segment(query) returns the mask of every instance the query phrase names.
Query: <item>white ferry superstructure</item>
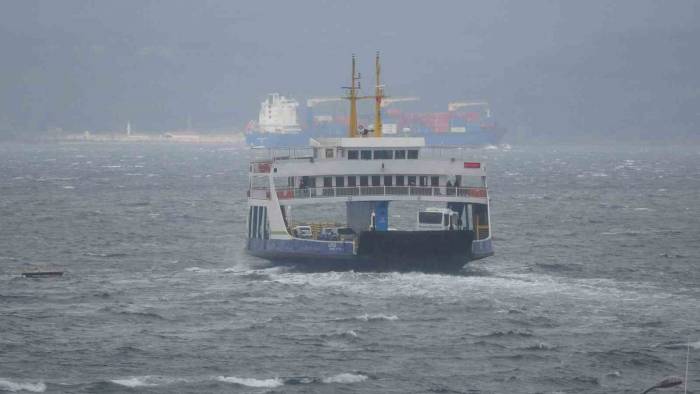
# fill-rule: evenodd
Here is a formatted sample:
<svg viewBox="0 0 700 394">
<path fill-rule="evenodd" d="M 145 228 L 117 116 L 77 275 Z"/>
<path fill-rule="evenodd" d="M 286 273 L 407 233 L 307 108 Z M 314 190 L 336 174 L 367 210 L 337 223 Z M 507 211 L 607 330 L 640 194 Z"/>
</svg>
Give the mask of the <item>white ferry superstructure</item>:
<svg viewBox="0 0 700 394">
<path fill-rule="evenodd" d="M 441 271 L 458 269 L 471 260 L 493 255 L 490 214 L 485 165 L 470 159 L 470 149 L 425 146 L 424 138 L 403 137 L 381 138 L 381 118 L 375 121 L 374 136 L 358 132 L 351 115 L 348 138 L 310 139 L 308 148 L 254 149 L 255 155 L 249 165 L 249 181 L 246 249 L 250 254 L 273 261 L 288 261 L 334 268 L 341 265 L 351 269 L 370 270 L 413 270 Z M 345 218 L 334 218 L 334 224 L 296 223 L 290 214 L 294 206 L 319 206 L 326 204 L 345 204 Z M 390 225 L 390 204 L 405 201 L 427 203 L 437 206 L 415 212 L 416 224 L 414 228 L 394 230 Z M 350 94 L 351 113 L 358 97 L 355 90 L 356 76 L 353 57 L 353 76 Z M 377 82 L 376 103 L 381 106 L 382 90 Z"/>
</svg>

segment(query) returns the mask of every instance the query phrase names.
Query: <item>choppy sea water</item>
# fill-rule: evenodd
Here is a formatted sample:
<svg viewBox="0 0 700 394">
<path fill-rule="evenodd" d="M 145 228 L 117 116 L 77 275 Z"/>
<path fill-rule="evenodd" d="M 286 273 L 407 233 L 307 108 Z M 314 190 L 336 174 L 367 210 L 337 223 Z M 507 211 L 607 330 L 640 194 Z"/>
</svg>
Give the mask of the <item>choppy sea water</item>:
<svg viewBox="0 0 700 394">
<path fill-rule="evenodd" d="M 409 273 L 300 272 L 292 268 L 270 267 L 243 252 L 245 225 L 246 151 L 213 145 L 133 144 L 11 145 L 0 145 L 0 392 L 270 392 L 639 393 L 665 376 L 684 374 L 687 344 L 691 343 L 689 392 L 700 392 L 700 199 L 700 148 L 550 147 L 474 150 L 474 157 L 488 164 L 496 256 L 469 264 L 460 275 Z M 66 270 L 63 278 L 25 279 L 18 274 L 36 265 Z"/>
</svg>

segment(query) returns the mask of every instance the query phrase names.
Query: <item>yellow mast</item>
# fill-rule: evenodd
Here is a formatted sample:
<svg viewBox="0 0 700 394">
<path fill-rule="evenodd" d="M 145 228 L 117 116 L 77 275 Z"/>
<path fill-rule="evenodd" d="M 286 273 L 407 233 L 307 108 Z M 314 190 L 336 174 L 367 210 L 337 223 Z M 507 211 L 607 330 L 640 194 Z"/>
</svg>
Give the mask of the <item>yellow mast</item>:
<svg viewBox="0 0 700 394">
<path fill-rule="evenodd" d="M 348 136 L 352 138 L 358 137 L 358 135 L 357 101 L 363 99 L 375 99 L 375 110 L 374 137 L 382 137 L 382 131 L 381 110 L 382 98 L 385 97 L 383 93 L 383 87 L 380 83 L 380 71 L 379 52 L 377 52 L 375 61 L 376 73 L 376 84 L 374 96 L 358 96 L 360 73 L 356 72 L 356 58 L 354 53 L 352 57 L 352 66 L 351 87 L 343 87 L 348 90 L 348 95 L 344 98 L 350 101 L 350 113 L 348 125 Z"/>
<path fill-rule="evenodd" d="M 375 61 L 376 78 L 375 95 L 375 111 L 374 134 L 375 137 L 382 137 L 382 131 L 381 108 L 381 104 L 383 96 L 383 89 L 381 84 L 380 86 L 380 66 L 379 53 L 377 50 Z"/>
<path fill-rule="evenodd" d="M 352 59 L 352 68 L 351 87 L 349 87 L 349 93 L 347 98 L 350 102 L 350 116 L 348 128 L 348 136 L 352 138 L 357 136 L 357 93 L 356 81 L 359 80 L 359 76 L 356 72 L 356 61 L 354 53 Z"/>
</svg>

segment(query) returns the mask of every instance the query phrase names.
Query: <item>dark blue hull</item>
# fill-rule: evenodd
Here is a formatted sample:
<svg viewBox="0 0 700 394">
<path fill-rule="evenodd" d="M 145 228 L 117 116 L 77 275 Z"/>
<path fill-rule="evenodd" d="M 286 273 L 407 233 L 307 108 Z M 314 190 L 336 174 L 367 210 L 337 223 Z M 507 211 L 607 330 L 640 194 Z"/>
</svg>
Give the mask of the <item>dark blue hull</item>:
<svg viewBox="0 0 700 394">
<path fill-rule="evenodd" d="M 460 270 L 468 261 L 483 257 L 485 255 L 472 255 L 472 231 L 452 231 L 436 232 L 432 231 L 388 232 L 361 232 L 356 250 L 352 242 L 338 242 L 297 239 L 284 240 L 262 239 L 248 239 L 247 249 L 250 254 L 278 263 L 295 265 L 296 267 L 313 270 L 395 271 L 452 272 Z"/>
</svg>

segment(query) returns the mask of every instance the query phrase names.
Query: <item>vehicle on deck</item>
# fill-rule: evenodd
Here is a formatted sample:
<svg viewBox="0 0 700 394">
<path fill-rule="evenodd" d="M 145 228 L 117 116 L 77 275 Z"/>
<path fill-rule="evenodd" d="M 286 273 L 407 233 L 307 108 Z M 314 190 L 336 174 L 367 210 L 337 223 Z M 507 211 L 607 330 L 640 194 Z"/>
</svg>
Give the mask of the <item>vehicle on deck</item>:
<svg viewBox="0 0 700 394">
<path fill-rule="evenodd" d="M 319 240 L 334 241 L 340 240 L 339 239 L 338 228 L 323 228 L 320 233 L 319 236 Z"/>
<path fill-rule="evenodd" d="M 338 228 L 337 231 L 339 240 L 344 241 L 352 241 L 356 238 L 356 234 L 354 230 L 352 228 L 344 227 L 342 228 Z"/>
<path fill-rule="evenodd" d="M 298 226 L 293 227 L 293 233 L 294 237 L 304 239 L 311 239 L 313 238 L 313 234 L 310 226 L 302 225 Z"/>
<path fill-rule="evenodd" d="M 417 215 L 417 230 L 424 230 L 441 231 L 461 229 L 461 221 L 457 212 L 447 208 L 425 208 L 427 209 L 420 210 Z"/>
</svg>

